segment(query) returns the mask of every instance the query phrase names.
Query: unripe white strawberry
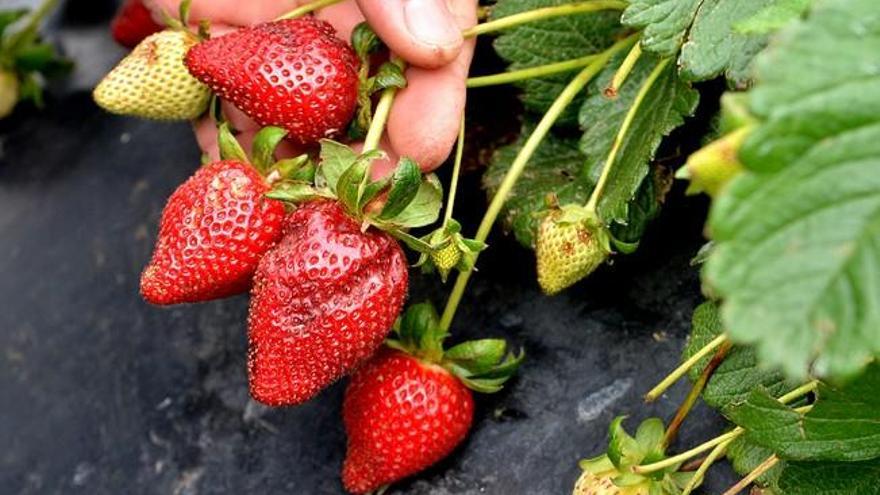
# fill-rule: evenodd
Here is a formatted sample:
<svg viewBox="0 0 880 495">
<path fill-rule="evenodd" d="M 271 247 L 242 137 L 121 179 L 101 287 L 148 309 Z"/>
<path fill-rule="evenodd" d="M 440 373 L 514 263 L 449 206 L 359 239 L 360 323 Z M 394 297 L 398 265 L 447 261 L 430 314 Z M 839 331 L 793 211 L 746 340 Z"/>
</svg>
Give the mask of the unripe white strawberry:
<svg viewBox="0 0 880 495">
<path fill-rule="evenodd" d="M 566 205 L 549 212 L 539 226 L 536 243 L 536 250 L 538 281 L 543 291 L 549 295 L 553 295 L 574 284 L 591 273 L 605 261 L 611 252 L 607 230 L 595 214 L 578 205 Z"/>
<path fill-rule="evenodd" d="M 196 118 L 206 110 L 211 96 L 209 88 L 191 76 L 183 62 L 184 57 L 189 49 L 199 42 L 194 35 L 182 30 L 166 30 L 147 37 L 103 79 L 95 89 L 93 95 L 94 99 L 99 106 L 112 113 L 162 120 L 186 120 Z"/>
</svg>

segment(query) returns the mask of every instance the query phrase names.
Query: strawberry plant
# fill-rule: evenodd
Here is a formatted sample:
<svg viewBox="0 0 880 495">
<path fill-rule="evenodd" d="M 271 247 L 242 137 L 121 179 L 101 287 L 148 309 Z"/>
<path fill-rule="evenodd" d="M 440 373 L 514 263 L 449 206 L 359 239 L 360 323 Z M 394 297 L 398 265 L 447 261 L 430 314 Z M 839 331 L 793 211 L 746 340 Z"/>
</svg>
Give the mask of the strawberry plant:
<svg viewBox="0 0 880 495">
<path fill-rule="evenodd" d="M 634 252 L 670 194 L 707 194 L 713 200 L 705 228 L 710 241 L 695 257 L 707 301 L 694 311 L 692 331 L 680 365 L 644 396 L 651 402 L 686 375 L 693 386 L 672 418 L 649 418 L 630 436 L 621 415 L 611 423 L 607 451 L 584 453 L 583 474 L 571 483 L 576 494 L 688 494 L 699 488 L 713 464 L 726 457 L 743 478 L 727 494 L 755 485 L 761 493 L 798 494 L 876 493 L 880 482 L 880 269 L 880 125 L 880 15 L 873 0 L 501 0 L 487 7 L 487 20 L 462 31 L 463 38 L 488 36 L 508 71 L 467 79 L 469 88 L 515 83 L 523 101 L 520 136 L 495 150 L 483 178 L 489 201 L 479 226 L 462 225 L 453 215 L 466 133 L 463 118 L 446 195 L 438 178 L 404 155 L 385 175 L 375 164 L 391 160 L 381 140 L 399 89 L 406 88 L 405 62 L 389 52 L 367 23 L 354 28 L 350 45 L 309 12 L 336 2 L 321 0 L 267 22 L 212 38 L 205 22 L 193 33 L 186 1 L 168 29 L 145 37 L 95 91 L 95 100 L 110 111 L 157 119 L 208 119 L 218 126 L 217 146 L 223 160 L 205 165 L 168 200 L 153 260 L 141 279 L 144 298 L 158 304 L 204 301 L 250 290 L 248 373 L 252 397 L 271 406 L 294 405 L 313 399 L 328 385 L 350 373 L 342 417 L 350 441 L 341 479 L 351 493 L 369 493 L 413 475 L 444 458 L 463 442 L 473 420 L 473 392 L 494 393 L 507 383 L 525 356 L 497 338 L 446 345 L 455 335 L 455 318 L 481 255 L 492 255 L 486 240 L 499 219 L 525 249 L 534 250 L 538 284 L 549 297 Z M 423 273 L 455 278 L 441 314 L 429 303 L 405 305 L 409 276 L 404 248 L 413 252 Z M 674 443 L 691 410 L 700 399 L 731 422 L 728 431 L 689 449 Z M 265 128 L 255 135 L 250 159 L 243 150 L 220 101 L 236 107 Z M 699 108 L 719 109 L 710 130 L 688 125 Z M 686 192 L 673 180 L 689 180 Z M 364 138 L 359 147 L 341 142 Z"/>
</svg>

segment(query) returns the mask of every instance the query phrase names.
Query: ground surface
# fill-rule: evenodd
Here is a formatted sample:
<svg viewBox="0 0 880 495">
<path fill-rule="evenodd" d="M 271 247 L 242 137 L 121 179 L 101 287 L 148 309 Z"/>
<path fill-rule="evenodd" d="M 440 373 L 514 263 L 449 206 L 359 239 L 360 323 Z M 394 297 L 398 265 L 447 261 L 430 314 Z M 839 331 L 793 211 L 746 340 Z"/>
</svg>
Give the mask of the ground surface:
<svg viewBox="0 0 880 495">
<path fill-rule="evenodd" d="M 338 475 L 346 443 L 339 419 L 343 382 L 308 404 L 294 409 L 267 410 L 248 399 L 245 372 L 246 297 L 161 310 L 142 303 L 137 292 L 138 275 L 150 253 L 163 201 L 197 166 L 198 153 L 186 125 L 162 125 L 109 116 L 95 109 L 86 90 L 119 55 L 102 28 L 110 2 L 72 2 L 61 20 L 56 18 L 58 39 L 79 62 L 78 70 L 40 113 L 25 107 L 0 125 L 0 438 L 0 493 L 177 494 L 255 493 L 342 494 Z M 472 436 L 457 452 L 434 469 L 389 491 L 404 494 L 567 494 L 578 474 L 577 459 L 599 453 L 605 446 L 607 423 L 617 414 L 631 414 L 630 425 L 653 414 L 669 419 L 685 390 L 681 384 L 657 403 L 646 407 L 639 397 L 678 360 L 693 308 L 701 300 L 697 273 L 688 263 L 701 244 L 702 203 L 676 194 L 648 235 L 639 254 L 621 259 L 587 282 L 555 298 L 541 297 L 536 286 L 531 253 L 498 234 L 480 265 L 454 327 L 454 339 L 502 335 L 525 347 L 528 357 L 518 379 L 499 395 L 480 398 Z M 699 407 L 685 426 L 682 441 L 691 444 L 719 432 L 722 422 L 711 411 Z M 467 175 L 458 215 L 472 230 L 483 204 L 477 173 Z M 444 302 L 447 288 L 432 278 L 414 276 L 410 299 Z M 709 480 L 713 494 L 731 481 L 729 472 Z"/>
</svg>

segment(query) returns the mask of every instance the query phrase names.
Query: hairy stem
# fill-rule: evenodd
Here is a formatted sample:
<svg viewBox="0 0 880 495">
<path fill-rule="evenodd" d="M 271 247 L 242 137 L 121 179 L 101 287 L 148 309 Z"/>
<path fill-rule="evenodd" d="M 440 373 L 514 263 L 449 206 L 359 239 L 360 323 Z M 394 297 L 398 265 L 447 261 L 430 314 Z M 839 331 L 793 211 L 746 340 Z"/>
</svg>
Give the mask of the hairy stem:
<svg viewBox="0 0 880 495">
<path fill-rule="evenodd" d="M 693 385 L 684 401 L 679 407 L 674 417 L 670 422 L 663 439 L 663 444 L 664 448 L 669 445 L 674 439 L 682 423 L 696 403 L 712 375 L 719 365 L 723 362 L 732 346 L 732 342 L 724 341 L 716 351 L 712 358 L 702 372 L 697 380 Z"/>
<path fill-rule="evenodd" d="M 703 358 L 727 341 L 726 335 L 722 334 L 714 339 L 689 358 L 674 370 L 665 378 L 645 395 L 645 401 L 650 402 L 654 401 L 668 389 L 673 384 L 682 377 Z"/>
<path fill-rule="evenodd" d="M 444 214 L 443 227 L 447 226 L 452 217 L 453 210 L 456 196 L 461 165 L 463 157 L 465 134 L 465 118 L 463 113 L 462 115 L 456 148 L 452 174 L 447 201 L 446 208 Z"/>
<path fill-rule="evenodd" d="M 771 469 L 779 462 L 779 458 L 774 454 L 767 458 L 745 477 L 726 491 L 725 491 L 723 495 L 735 495 L 742 491 L 759 477 Z"/>
<path fill-rule="evenodd" d="M 660 61 L 642 85 L 625 117 L 623 122 L 615 138 L 611 149 L 603 167 L 600 177 L 586 205 L 586 209 L 595 211 L 599 200 L 605 188 L 618 153 L 640 107 L 647 94 L 671 60 L 668 58 Z"/>
<path fill-rule="evenodd" d="M 473 88 L 504 84 L 519 81 L 565 72 L 571 71 L 588 65 L 595 60 L 596 55 L 590 55 L 582 57 L 563 61 L 524 69 L 485 76 L 481 76 L 469 78 L 466 83 L 468 88 Z"/>
<path fill-rule="evenodd" d="M 608 97 L 616 97 L 622 84 L 625 82 L 642 53 L 640 44 L 636 44 L 632 48 L 615 73 L 610 84 L 605 90 L 605 95 Z"/>
<path fill-rule="evenodd" d="M 612 56 L 630 46 L 635 40 L 634 35 L 619 41 L 597 56 L 595 60 L 578 74 L 559 95 L 526 141 L 511 165 L 484 215 L 477 232 L 475 239 L 481 242 L 485 241 L 510 192 L 533 154 L 552 126 L 565 109 L 581 91 L 604 67 Z M 459 273 L 441 318 L 440 327 L 443 331 L 448 331 L 471 274 L 472 269 Z"/>
<path fill-rule="evenodd" d="M 786 404 L 798 399 L 807 394 L 811 392 L 815 391 L 818 386 L 818 380 L 813 380 L 785 394 L 778 399 L 781 403 Z"/>
<path fill-rule="evenodd" d="M 343 0 L 316 0 L 292 10 L 276 18 L 276 20 L 290 19 L 300 17 L 325 7 L 341 2 Z"/>
<path fill-rule="evenodd" d="M 587 1 L 537 9 L 519 13 L 477 25 L 462 31 L 463 36 L 467 38 L 491 32 L 516 26 L 522 24 L 555 17 L 606 10 L 623 10 L 628 6 L 627 2 L 619 0 L 589 0 Z"/>
</svg>

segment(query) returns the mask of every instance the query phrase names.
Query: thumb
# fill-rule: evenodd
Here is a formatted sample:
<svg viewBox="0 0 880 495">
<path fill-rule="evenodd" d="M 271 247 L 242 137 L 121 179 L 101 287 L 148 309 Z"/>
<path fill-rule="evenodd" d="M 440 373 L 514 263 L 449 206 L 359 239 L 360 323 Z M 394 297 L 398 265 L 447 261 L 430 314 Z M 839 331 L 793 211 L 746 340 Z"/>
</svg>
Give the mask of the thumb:
<svg viewBox="0 0 880 495">
<path fill-rule="evenodd" d="M 476 0 L 437 0 L 356 0 L 359 6 L 369 24 L 392 51 L 413 65 L 425 68 L 436 68 L 447 64 L 456 58 L 463 45 L 461 30 L 469 25 L 467 21 L 473 17 L 476 6 Z"/>
</svg>

